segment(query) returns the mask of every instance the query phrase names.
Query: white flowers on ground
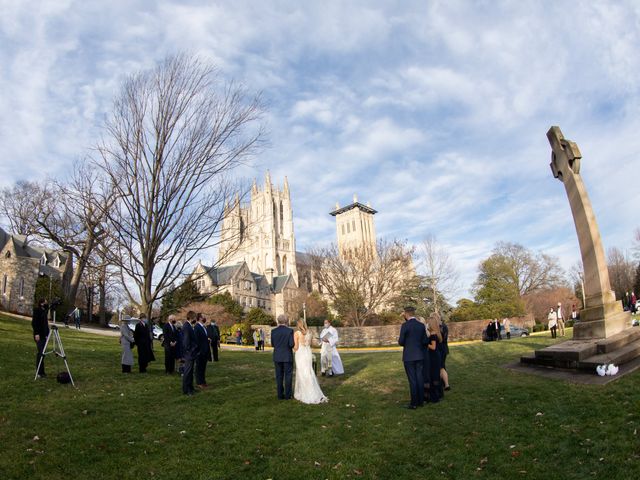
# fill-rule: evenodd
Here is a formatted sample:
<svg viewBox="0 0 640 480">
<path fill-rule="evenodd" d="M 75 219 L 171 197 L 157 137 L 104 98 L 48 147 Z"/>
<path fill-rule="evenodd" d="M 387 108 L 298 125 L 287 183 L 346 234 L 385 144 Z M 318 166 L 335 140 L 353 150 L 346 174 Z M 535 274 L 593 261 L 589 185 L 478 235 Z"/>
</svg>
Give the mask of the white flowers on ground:
<svg viewBox="0 0 640 480">
<path fill-rule="evenodd" d="M 615 364 L 610 364 L 608 365 L 604 364 L 596 367 L 596 371 L 599 376 L 613 376 L 617 374 L 619 370 L 619 367 L 614 365 Z"/>
</svg>

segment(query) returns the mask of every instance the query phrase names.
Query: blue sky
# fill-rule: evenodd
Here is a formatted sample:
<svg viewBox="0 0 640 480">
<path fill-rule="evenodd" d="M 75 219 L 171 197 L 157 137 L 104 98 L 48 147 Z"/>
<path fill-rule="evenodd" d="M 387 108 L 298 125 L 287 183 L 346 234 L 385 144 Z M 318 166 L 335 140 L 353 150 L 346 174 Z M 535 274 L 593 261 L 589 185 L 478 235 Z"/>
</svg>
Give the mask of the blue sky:
<svg viewBox="0 0 640 480">
<path fill-rule="evenodd" d="M 377 209 L 377 234 L 417 242 L 431 233 L 449 250 L 461 273 L 461 296 L 476 278 L 478 262 L 487 256 L 497 241 L 512 241 L 557 256 L 565 269 L 579 259 L 577 240 L 563 186 L 549 172 L 550 149 L 545 134 L 551 125 L 560 125 L 566 137 L 577 142 L 583 154 L 582 171 L 606 245 L 628 249 L 638 225 L 640 153 L 640 4 L 632 1 L 361 1 L 340 2 L 254 1 L 26 1 L 0 0 L 0 187 L 18 180 L 63 176 L 69 165 L 95 145 L 112 99 L 125 75 L 150 67 L 169 53 L 188 51 L 214 61 L 224 75 L 262 93 L 269 108 L 266 118 L 271 144 L 240 175 L 263 178 L 266 168 L 279 183 L 287 174 L 292 192 L 298 249 L 335 240 L 335 226 L 328 213 L 336 203 L 347 204 L 354 193 Z"/>
</svg>

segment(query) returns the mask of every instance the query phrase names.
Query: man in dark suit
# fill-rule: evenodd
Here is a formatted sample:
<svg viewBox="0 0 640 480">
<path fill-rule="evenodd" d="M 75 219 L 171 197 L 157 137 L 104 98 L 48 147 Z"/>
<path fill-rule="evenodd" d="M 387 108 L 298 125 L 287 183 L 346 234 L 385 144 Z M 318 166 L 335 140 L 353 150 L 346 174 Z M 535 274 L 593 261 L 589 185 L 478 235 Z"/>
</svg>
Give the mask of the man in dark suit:
<svg viewBox="0 0 640 480">
<path fill-rule="evenodd" d="M 406 321 L 401 328 L 398 342 L 403 348 L 403 361 L 405 370 L 409 383 L 411 399 L 410 404 L 405 408 L 414 409 L 424 405 L 423 364 L 425 350 L 428 340 L 426 333 L 425 325 L 415 318 L 415 307 L 409 306 L 404 308 L 403 315 Z"/>
<path fill-rule="evenodd" d="M 289 324 L 286 315 L 279 315 L 277 319 L 279 326 L 271 330 L 271 343 L 274 349 L 273 354 L 273 359 L 275 367 L 275 373 L 278 399 L 283 399 L 287 400 L 292 398 L 292 384 L 293 356 L 292 349 L 294 345 L 294 339 L 293 330 L 285 325 Z"/>
<path fill-rule="evenodd" d="M 145 314 L 141 313 L 139 320 L 136 324 L 134 331 L 134 341 L 138 351 L 139 373 L 146 373 L 147 366 L 152 359 L 153 353 L 151 344 L 149 328 L 145 322 L 146 318 Z"/>
<path fill-rule="evenodd" d="M 209 341 L 205 321 L 205 316 L 198 312 L 197 317 L 197 323 L 194 328 L 196 342 L 198 349 L 198 354 L 195 361 L 195 378 L 197 387 L 203 389 L 208 387 L 206 380 L 206 368 L 209 356 Z"/>
<path fill-rule="evenodd" d="M 210 343 L 212 357 L 210 359 L 217 362 L 218 360 L 218 352 L 220 340 L 220 332 L 215 320 L 211 320 L 211 321 L 207 327 L 207 331 Z"/>
<path fill-rule="evenodd" d="M 182 390 L 185 395 L 193 395 L 195 391 L 193 385 L 193 373 L 194 361 L 198 353 L 198 348 L 193 327 L 196 321 L 196 313 L 190 310 L 187 314 L 187 320 L 184 324 L 182 330 L 182 354 L 184 362 L 184 367 L 182 381 Z"/>
<path fill-rule="evenodd" d="M 40 365 L 37 373 L 39 377 L 45 377 L 44 356 L 44 350 L 47 338 L 49 334 L 49 327 L 47 318 L 48 314 L 48 305 L 46 299 L 42 299 L 38 302 L 38 306 L 33 310 L 32 323 L 33 336 L 37 347 L 36 362 L 36 368 Z"/>
<path fill-rule="evenodd" d="M 163 343 L 165 354 L 165 374 L 172 374 L 175 372 L 176 350 L 177 341 L 176 318 L 174 315 L 170 315 L 165 323 L 163 327 Z"/>
</svg>

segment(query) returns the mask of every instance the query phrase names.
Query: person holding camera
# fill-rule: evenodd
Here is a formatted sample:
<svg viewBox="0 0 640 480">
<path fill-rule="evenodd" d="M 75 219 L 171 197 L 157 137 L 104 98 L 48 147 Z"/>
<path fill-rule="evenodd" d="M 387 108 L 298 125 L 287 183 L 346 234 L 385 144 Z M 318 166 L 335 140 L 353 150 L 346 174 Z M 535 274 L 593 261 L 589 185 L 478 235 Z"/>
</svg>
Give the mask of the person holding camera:
<svg viewBox="0 0 640 480">
<path fill-rule="evenodd" d="M 33 336 L 37 347 L 36 362 L 37 373 L 40 378 L 45 377 L 44 354 L 44 350 L 47 338 L 49 334 L 48 313 L 49 309 L 48 304 L 46 299 L 40 299 L 37 307 L 33 309 L 32 324 Z"/>
</svg>

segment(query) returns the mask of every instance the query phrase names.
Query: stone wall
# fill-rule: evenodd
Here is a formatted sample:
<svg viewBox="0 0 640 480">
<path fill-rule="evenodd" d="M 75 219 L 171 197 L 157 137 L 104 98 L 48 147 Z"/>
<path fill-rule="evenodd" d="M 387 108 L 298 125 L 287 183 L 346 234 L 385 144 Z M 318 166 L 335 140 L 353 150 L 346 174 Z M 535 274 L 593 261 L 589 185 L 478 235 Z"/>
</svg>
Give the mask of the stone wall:
<svg viewBox="0 0 640 480">
<path fill-rule="evenodd" d="M 398 339 L 401 325 L 359 327 L 337 327 L 340 340 L 339 345 L 344 348 L 357 347 L 398 346 Z M 481 333 L 490 320 L 475 320 L 463 322 L 449 322 L 449 341 L 481 339 Z M 524 317 L 515 317 L 510 319 L 512 325 L 529 328 L 531 330 L 535 322 L 531 314 Z M 265 331 L 266 345 L 270 345 L 270 332 L 273 326 L 259 325 L 252 325 L 252 328 L 261 328 Z M 313 334 L 313 346 L 319 346 L 319 334 L 323 327 L 309 327 Z"/>
</svg>

